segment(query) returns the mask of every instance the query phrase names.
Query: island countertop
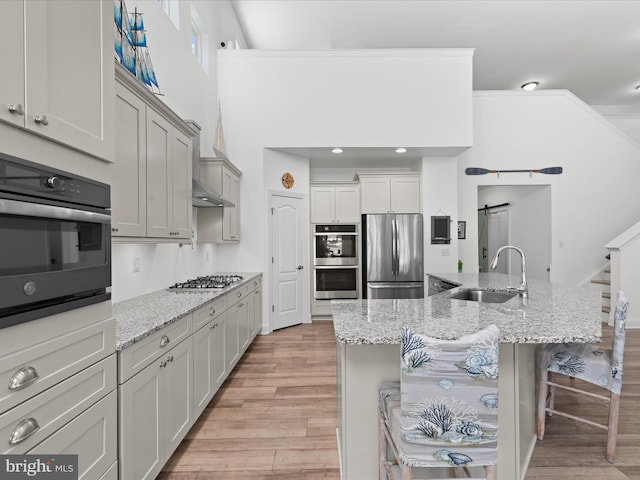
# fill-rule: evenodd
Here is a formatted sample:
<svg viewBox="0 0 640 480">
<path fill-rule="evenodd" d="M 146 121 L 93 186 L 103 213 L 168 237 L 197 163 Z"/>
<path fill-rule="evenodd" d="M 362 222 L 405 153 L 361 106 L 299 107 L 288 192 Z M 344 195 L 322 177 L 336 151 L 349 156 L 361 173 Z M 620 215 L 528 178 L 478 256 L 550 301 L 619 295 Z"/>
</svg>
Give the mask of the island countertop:
<svg viewBox="0 0 640 480">
<path fill-rule="evenodd" d="M 528 280 L 529 296 L 526 303 L 517 295 L 503 303 L 484 303 L 452 299 L 451 295 L 464 288 L 486 288 L 502 290 L 509 286 L 519 286 L 520 277 L 496 273 L 448 273 L 428 275 L 456 283 L 462 286 L 422 299 L 360 300 L 333 300 L 331 304 L 336 340 L 344 344 L 399 344 L 401 327 L 406 325 L 416 332 L 443 339 L 454 339 L 474 332 L 494 323 L 501 329 L 501 343 L 596 343 L 602 340 L 601 292 L 589 286 L 581 287 L 564 286 L 536 280 Z"/>
</svg>

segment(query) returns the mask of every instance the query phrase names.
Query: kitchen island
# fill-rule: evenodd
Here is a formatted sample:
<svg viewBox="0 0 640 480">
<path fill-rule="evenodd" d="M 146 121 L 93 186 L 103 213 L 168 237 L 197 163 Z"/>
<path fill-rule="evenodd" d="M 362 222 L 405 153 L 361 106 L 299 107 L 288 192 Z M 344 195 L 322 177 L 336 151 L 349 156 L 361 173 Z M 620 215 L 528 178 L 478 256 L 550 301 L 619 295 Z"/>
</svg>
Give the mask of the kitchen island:
<svg viewBox="0 0 640 480">
<path fill-rule="evenodd" d="M 400 376 L 400 329 L 405 324 L 415 332 L 443 339 L 455 339 L 495 323 L 501 330 L 500 342 L 498 478 L 502 480 L 523 480 L 536 441 L 535 422 L 536 394 L 536 353 L 540 345 L 548 343 L 593 343 L 601 341 L 601 292 L 591 287 L 576 288 L 529 280 L 529 298 L 525 301 L 517 295 L 503 303 L 484 303 L 453 299 L 452 295 L 465 288 L 503 289 L 520 283 L 520 279 L 502 274 L 451 273 L 434 275 L 461 286 L 424 299 L 390 300 L 334 300 L 331 304 L 337 347 L 338 438 L 342 480 L 367 480 L 377 478 L 377 389 L 382 381 L 398 381 Z"/>
</svg>

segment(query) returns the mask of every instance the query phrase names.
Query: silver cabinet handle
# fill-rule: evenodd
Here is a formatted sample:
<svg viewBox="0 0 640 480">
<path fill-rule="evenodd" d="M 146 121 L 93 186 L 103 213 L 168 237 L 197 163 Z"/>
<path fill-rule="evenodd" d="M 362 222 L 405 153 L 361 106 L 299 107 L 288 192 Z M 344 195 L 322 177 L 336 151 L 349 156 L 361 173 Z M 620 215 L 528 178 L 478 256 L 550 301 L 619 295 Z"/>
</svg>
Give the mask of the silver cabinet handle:
<svg viewBox="0 0 640 480">
<path fill-rule="evenodd" d="M 211 325 L 210 328 L 211 329 L 215 329 L 218 325 L 218 323 L 215 323 Z"/>
<path fill-rule="evenodd" d="M 21 420 L 12 432 L 9 438 L 9 444 L 12 445 L 18 444 L 25 440 L 38 431 L 40 427 L 37 421 L 33 418 L 28 418 Z"/>
<path fill-rule="evenodd" d="M 237 298 L 241 298 L 242 297 L 242 293 L 240 292 L 237 293 Z"/>
<path fill-rule="evenodd" d="M 167 356 L 167 362 L 171 362 L 175 359 L 174 358 L 173 356 L 169 356 L 168 358 Z"/>
<path fill-rule="evenodd" d="M 111 228 L 112 232 L 118 232 L 119 230 L 119 228 L 117 227 L 113 227 Z"/>
<path fill-rule="evenodd" d="M 304 268 L 304 267 L 303 265 L 299 265 L 295 268 L 298 270 L 300 270 Z"/>
<path fill-rule="evenodd" d="M 168 336 L 167 335 L 163 335 L 161 338 L 160 343 L 160 347 L 163 347 L 169 344 L 170 342 L 170 340 Z"/>
<path fill-rule="evenodd" d="M 7 106 L 10 113 L 18 115 L 23 115 L 26 113 L 25 112 L 22 105 L 20 104 L 12 104 Z"/>
<path fill-rule="evenodd" d="M 46 115 L 41 115 L 39 116 L 34 116 L 33 119 L 35 123 L 41 125 L 45 126 L 49 123 L 47 118 Z"/>
<path fill-rule="evenodd" d="M 210 308 L 209 313 L 210 316 L 214 315 L 216 312 L 215 308 L 211 307 L 213 308 Z"/>
<path fill-rule="evenodd" d="M 166 367 L 167 363 L 168 362 L 164 361 L 160 363 L 160 367 L 162 368 Z"/>
<path fill-rule="evenodd" d="M 18 390 L 24 388 L 38 380 L 39 376 L 35 368 L 30 366 L 21 368 L 13 374 L 9 381 L 9 386 L 7 387 L 11 390 Z"/>
</svg>

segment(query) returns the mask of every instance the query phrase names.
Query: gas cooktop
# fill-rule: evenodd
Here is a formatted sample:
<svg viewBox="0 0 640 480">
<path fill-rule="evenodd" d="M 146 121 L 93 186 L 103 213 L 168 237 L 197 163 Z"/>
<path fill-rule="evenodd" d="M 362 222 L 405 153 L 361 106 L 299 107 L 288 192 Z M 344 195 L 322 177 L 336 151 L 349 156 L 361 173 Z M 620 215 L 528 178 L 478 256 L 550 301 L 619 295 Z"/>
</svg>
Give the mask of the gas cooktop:
<svg viewBox="0 0 640 480">
<path fill-rule="evenodd" d="M 222 289 L 241 281 L 243 277 L 239 275 L 215 275 L 203 276 L 181 283 L 177 283 L 170 287 L 169 290 L 180 291 L 196 291 Z"/>
</svg>

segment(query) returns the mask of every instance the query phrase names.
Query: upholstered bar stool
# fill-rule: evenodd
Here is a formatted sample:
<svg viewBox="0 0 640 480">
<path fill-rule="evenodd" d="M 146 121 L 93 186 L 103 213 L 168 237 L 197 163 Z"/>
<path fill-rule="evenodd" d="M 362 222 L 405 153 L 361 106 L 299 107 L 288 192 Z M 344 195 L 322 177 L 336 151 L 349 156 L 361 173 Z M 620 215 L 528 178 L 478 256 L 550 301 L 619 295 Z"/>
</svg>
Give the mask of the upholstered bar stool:
<svg viewBox="0 0 640 480">
<path fill-rule="evenodd" d="M 493 325 L 476 333 L 454 340 L 441 340 L 414 333 L 406 326 L 401 331 L 401 383 L 384 383 L 379 390 L 380 413 L 379 418 L 379 480 L 394 479 L 393 472 L 400 470 L 402 480 L 412 480 L 416 467 L 441 467 L 437 472 L 437 476 L 451 474 L 458 477 L 479 478 L 470 476 L 477 473 L 490 480 L 497 479 L 498 401 L 498 361 L 499 329 Z M 389 460 L 389 451 L 394 458 Z"/>
<path fill-rule="evenodd" d="M 610 462 L 615 460 L 619 410 L 619 404 L 622 381 L 622 369 L 625 338 L 625 327 L 628 302 L 623 291 L 618 291 L 614 322 L 614 333 L 612 349 L 606 349 L 590 344 L 550 344 L 545 347 L 542 354 L 539 373 L 539 392 L 537 418 L 537 431 L 539 440 L 544 439 L 545 427 L 545 417 L 556 414 L 594 426 L 608 431 L 606 459 Z M 608 422 L 606 425 L 597 423 L 579 416 L 560 411 L 555 408 L 556 389 L 580 396 L 581 400 L 592 399 L 603 402 L 609 406 Z M 583 381 L 609 391 L 606 396 L 585 390 Z M 570 386 L 554 382 L 554 375 L 563 375 L 571 377 Z"/>
</svg>

